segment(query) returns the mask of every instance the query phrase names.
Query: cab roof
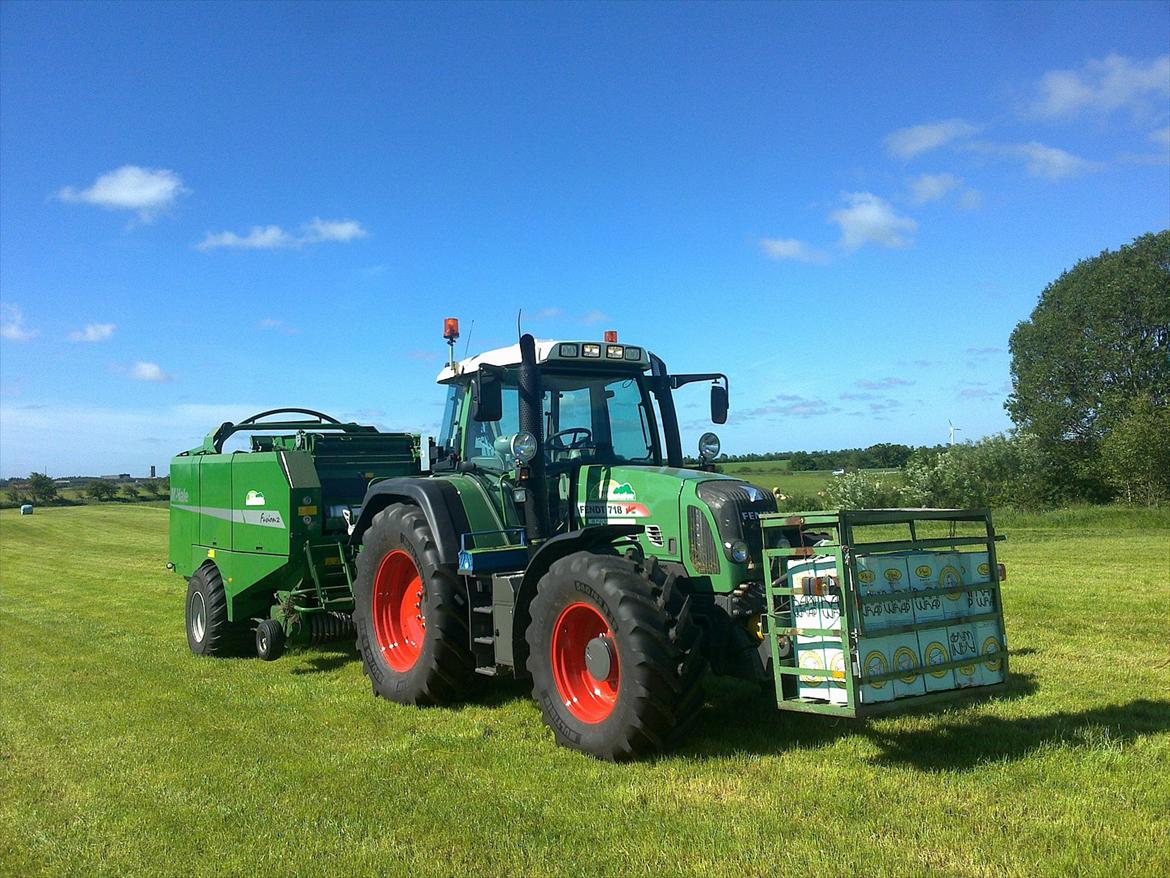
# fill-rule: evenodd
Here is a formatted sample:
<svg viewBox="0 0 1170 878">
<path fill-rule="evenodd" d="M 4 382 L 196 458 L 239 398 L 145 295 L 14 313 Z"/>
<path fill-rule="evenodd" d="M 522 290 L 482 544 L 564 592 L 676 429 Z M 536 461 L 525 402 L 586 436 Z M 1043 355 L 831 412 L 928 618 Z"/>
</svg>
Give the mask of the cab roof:
<svg viewBox="0 0 1170 878">
<path fill-rule="evenodd" d="M 640 346 L 601 342 L 594 340 L 537 340 L 535 341 L 536 357 L 539 363 L 553 362 L 601 368 L 617 365 L 632 366 L 645 370 L 650 367 L 649 352 Z M 521 360 L 519 343 L 513 345 L 492 350 L 458 361 L 453 368 L 450 364 L 443 367 L 435 380 L 439 383 L 451 383 L 461 376 L 473 373 L 483 364 L 504 367 L 519 367 Z"/>
</svg>

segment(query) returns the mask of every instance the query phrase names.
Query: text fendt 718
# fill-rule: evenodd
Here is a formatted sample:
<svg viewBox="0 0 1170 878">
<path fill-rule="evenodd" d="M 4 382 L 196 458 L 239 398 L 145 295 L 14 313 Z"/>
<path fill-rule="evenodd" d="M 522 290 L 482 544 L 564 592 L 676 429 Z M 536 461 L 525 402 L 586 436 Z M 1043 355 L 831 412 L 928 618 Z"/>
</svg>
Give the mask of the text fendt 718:
<svg viewBox="0 0 1170 878">
<path fill-rule="evenodd" d="M 249 642 L 264 659 L 278 658 L 286 644 L 354 636 L 375 695 L 406 705 L 438 705 L 472 697 L 488 679 L 505 673 L 531 681 L 533 696 L 559 743 L 606 759 L 628 759 L 672 746 L 701 708 L 700 677 L 707 671 L 769 684 L 779 708 L 857 718 L 1003 688 L 1007 666 L 995 533 L 987 510 L 885 509 L 778 513 L 772 492 L 712 471 L 720 442 L 711 432 L 700 438 L 700 467 L 685 468 L 673 391 L 692 382 L 711 384 L 711 420 L 726 422 L 728 381 L 721 373 L 672 375 L 656 355 L 607 333 L 605 340 L 537 341 L 525 334 L 516 345 L 448 364 L 437 378 L 447 391 L 443 426 L 436 441 L 336 420 L 311 409 L 280 409 L 221 426 L 171 462 L 170 564 L 187 579 L 186 622 L 189 647 L 199 655 L 237 654 Z M 236 432 L 250 438 L 246 450 L 224 449 Z M 452 351 L 459 324 L 449 318 L 443 332 Z"/>
</svg>

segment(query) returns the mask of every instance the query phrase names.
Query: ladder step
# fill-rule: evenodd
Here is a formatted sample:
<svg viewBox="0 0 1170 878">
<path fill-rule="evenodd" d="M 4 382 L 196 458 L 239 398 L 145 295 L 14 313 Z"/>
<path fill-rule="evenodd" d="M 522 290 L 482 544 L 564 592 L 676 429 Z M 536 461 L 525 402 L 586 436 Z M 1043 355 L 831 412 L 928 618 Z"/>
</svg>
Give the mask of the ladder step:
<svg viewBox="0 0 1170 878">
<path fill-rule="evenodd" d="M 483 636 L 479 637 L 475 637 L 474 642 L 478 644 L 493 645 L 495 642 L 495 638 L 491 636 Z"/>
<path fill-rule="evenodd" d="M 493 666 L 486 667 L 478 667 L 474 669 L 476 673 L 491 677 L 497 676 L 497 669 Z"/>
<path fill-rule="evenodd" d="M 488 605 L 489 606 L 476 606 L 472 608 L 472 612 L 476 613 L 490 615 L 494 612 L 492 606 Z"/>
</svg>

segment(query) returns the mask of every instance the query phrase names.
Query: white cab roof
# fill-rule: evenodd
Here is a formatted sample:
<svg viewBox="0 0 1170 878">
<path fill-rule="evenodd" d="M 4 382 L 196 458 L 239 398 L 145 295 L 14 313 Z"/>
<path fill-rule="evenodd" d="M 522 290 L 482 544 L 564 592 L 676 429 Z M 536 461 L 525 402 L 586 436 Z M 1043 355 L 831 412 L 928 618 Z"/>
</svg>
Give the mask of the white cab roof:
<svg viewBox="0 0 1170 878">
<path fill-rule="evenodd" d="M 520 345 L 518 344 L 492 350 L 458 361 L 454 371 L 449 364 L 443 367 L 436 379 L 438 383 L 443 383 L 463 374 L 476 371 L 483 364 L 505 367 L 519 365 L 521 361 Z M 539 340 L 535 340 L 537 362 L 544 362 L 559 340 Z"/>
</svg>

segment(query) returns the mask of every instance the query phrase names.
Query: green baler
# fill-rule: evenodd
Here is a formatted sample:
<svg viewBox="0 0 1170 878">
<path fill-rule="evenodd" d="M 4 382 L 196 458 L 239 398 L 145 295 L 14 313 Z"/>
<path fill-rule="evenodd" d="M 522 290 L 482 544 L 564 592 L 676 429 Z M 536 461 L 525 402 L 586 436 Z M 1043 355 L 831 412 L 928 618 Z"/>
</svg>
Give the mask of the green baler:
<svg viewBox="0 0 1170 878">
<path fill-rule="evenodd" d="M 729 383 L 722 373 L 671 374 L 660 358 L 607 332 L 605 340 L 541 341 L 524 334 L 517 345 L 448 364 L 437 376 L 447 395 L 443 425 L 434 443 L 409 434 L 388 434 L 299 409 L 313 420 L 266 421 L 273 411 L 221 427 L 172 463 L 171 563 L 188 579 L 187 634 L 193 652 L 217 655 L 254 628 L 256 649 L 265 659 L 277 656 L 286 638 L 353 633 L 375 695 L 403 704 L 449 704 L 471 696 L 483 678 L 506 674 L 531 681 L 534 698 L 559 743 L 606 759 L 625 759 L 660 750 L 678 739 L 700 707 L 704 671 L 750 680 L 774 692 L 778 708 L 857 718 L 1004 687 L 1007 667 L 995 533 L 987 510 L 848 510 L 779 514 L 772 492 L 714 471 L 719 439 L 703 434 L 698 467 L 685 467 L 673 391 L 690 383 L 710 384 L 712 422 L 726 422 Z M 255 432 L 249 452 L 224 453 L 223 440 L 240 431 Z M 453 351 L 458 323 L 448 319 L 444 334 Z"/>
<path fill-rule="evenodd" d="M 225 423 L 209 434 L 200 446 L 175 456 L 170 467 L 171 502 L 170 565 L 189 580 L 188 615 L 196 617 L 188 632 L 192 650 L 200 654 L 235 650 L 256 631 L 257 648 L 264 659 L 277 657 L 287 638 L 315 641 L 352 634 L 352 590 L 347 545 L 350 527 L 372 480 L 420 473 L 418 435 L 380 432 L 374 427 L 342 422 L 309 409 L 278 409 L 254 415 L 237 424 Z M 247 451 L 226 451 L 224 445 L 236 433 L 251 434 Z M 277 415 L 307 415 L 297 420 L 266 420 Z M 225 604 L 223 615 L 215 613 L 220 602 Z"/>
</svg>

